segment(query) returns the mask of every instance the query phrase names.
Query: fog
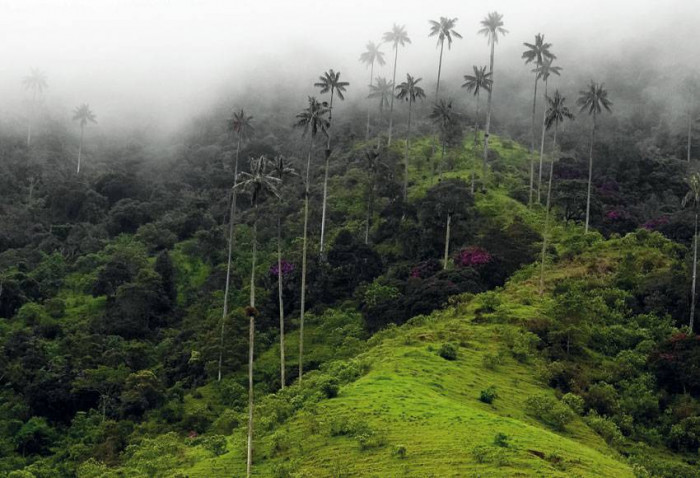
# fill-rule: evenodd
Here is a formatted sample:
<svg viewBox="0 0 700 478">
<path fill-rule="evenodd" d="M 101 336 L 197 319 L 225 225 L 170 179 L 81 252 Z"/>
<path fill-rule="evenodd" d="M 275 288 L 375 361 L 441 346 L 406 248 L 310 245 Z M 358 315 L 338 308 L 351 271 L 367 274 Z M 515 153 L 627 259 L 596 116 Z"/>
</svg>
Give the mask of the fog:
<svg viewBox="0 0 700 478">
<path fill-rule="evenodd" d="M 44 102 L 54 114 L 68 116 L 75 105 L 89 102 L 102 130 L 125 126 L 140 128 L 156 125 L 171 129 L 214 107 L 229 108 L 241 105 L 254 111 L 256 103 L 283 96 L 303 108 L 306 94 L 314 94 L 313 83 L 322 72 L 332 67 L 351 83 L 346 103 L 365 99 L 370 72 L 358 60 L 368 40 L 378 41 L 394 22 L 405 26 L 413 43 L 400 50 L 397 79 L 408 73 L 423 77 L 427 93 L 435 80 L 438 58 L 435 38 L 428 38 L 428 20 L 443 16 L 459 18 L 456 29 L 464 36 L 445 51 L 443 76 L 447 90 L 456 94 L 463 74 L 469 73 L 472 64 L 487 64 L 489 51 L 485 38 L 477 34 L 480 20 L 493 9 L 503 14 L 508 33 L 497 46 L 495 75 L 503 74 L 512 86 L 521 77 L 525 94 L 530 91 L 530 69 L 521 62 L 522 41 L 531 42 L 536 33 L 543 32 L 565 70 L 560 83 L 570 89 L 582 78 L 608 82 L 625 69 L 627 73 L 637 64 L 637 75 L 653 76 L 654 86 L 647 90 L 663 95 L 677 87 L 663 84 L 694 67 L 698 60 L 700 12 L 696 0 L 641 0 L 637 1 L 585 0 L 502 0 L 479 3 L 450 0 L 431 2 L 410 0 L 336 2 L 312 0 L 4 0 L 0 2 L 0 114 L 21 120 L 27 95 L 20 80 L 33 68 L 41 68 L 49 78 Z M 391 76 L 391 46 L 383 45 L 388 65 L 375 70 L 375 75 Z"/>
</svg>

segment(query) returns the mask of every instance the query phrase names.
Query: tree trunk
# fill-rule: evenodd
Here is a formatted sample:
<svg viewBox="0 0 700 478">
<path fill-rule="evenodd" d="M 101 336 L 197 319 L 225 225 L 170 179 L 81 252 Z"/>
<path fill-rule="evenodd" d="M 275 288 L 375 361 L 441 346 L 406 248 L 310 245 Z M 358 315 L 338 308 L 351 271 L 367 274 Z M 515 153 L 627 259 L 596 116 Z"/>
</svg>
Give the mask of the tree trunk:
<svg viewBox="0 0 700 478">
<path fill-rule="evenodd" d="M 255 217 L 253 226 L 252 261 L 250 289 L 249 333 L 249 355 L 248 380 L 249 384 L 248 423 L 247 452 L 247 478 L 251 476 L 252 461 L 253 455 L 253 424 L 254 400 L 253 377 L 254 349 L 255 309 L 255 272 L 257 253 L 257 230 L 258 214 L 257 199 L 254 206 L 255 212 Z"/>
<path fill-rule="evenodd" d="M 540 273 L 539 292 L 541 296 L 544 291 L 544 278 L 545 258 L 549 228 L 549 222 L 553 173 L 553 167 L 555 158 L 551 158 L 549 176 L 547 195 L 546 204 L 545 221 L 543 237 L 543 242 L 541 254 L 541 264 Z M 556 154 L 556 142 L 558 126 L 558 119 L 555 124 L 553 147 L 554 154 Z"/>
<path fill-rule="evenodd" d="M 585 221 L 585 233 L 588 234 L 589 225 L 590 211 L 591 189 L 592 179 L 593 157 L 593 150 L 595 138 L 596 124 L 596 114 L 594 110 L 593 115 L 593 124 L 591 134 L 591 138 L 589 154 L 589 174 L 587 192 L 586 218 Z"/>
<path fill-rule="evenodd" d="M 483 176 L 485 181 L 486 177 L 489 145 L 490 128 L 492 109 L 492 93 L 495 86 L 494 75 L 494 63 L 495 43 L 492 38 L 491 44 L 490 63 L 491 87 L 488 96 L 487 117 L 485 127 L 483 162 Z"/>
<path fill-rule="evenodd" d="M 84 131 L 84 125 L 81 124 L 81 131 L 79 147 L 78 155 L 77 168 L 77 174 L 81 173 L 80 172 L 81 162 L 81 156 L 83 143 Z"/>
<path fill-rule="evenodd" d="M 538 205 L 541 201 L 541 191 L 542 175 L 543 163 L 544 149 L 546 130 L 546 100 L 548 88 L 548 81 L 549 80 L 545 79 L 545 105 L 543 113 L 542 127 L 541 138 L 540 150 L 539 163 L 539 168 L 538 175 L 539 173 L 537 192 L 537 199 Z"/>
<path fill-rule="evenodd" d="M 322 214 L 320 245 L 319 254 L 323 260 L 324 254 L 324 245 L 326 216 L 327 198 L 327 192 L 328 174 L 331 151 L 331 139 L 332 113 L 334 92 L 331 88 L 331 95 L 329 113 L 329 125 L 327 131 L 327 146 L 325 152 L 325 165 L 324 178 L 323 191 Z"/>
<path fill-rule="evenodd" d="M 475 126 L 474 129 L 474 141 L 473 145 L 474 159 L 474 163 L 472 172 L 471 176 L 471 193 L 474 194 L 475 188 L 476 164 L 476 152 L 478 144 L 479 120 L 479 107 L 480 93 L 477 93 L 476 98 Z"/>
<path fill-rule="evenodd" d="M 221 381 L 222 375 L 222 362 L 224 345 L 225 322 L 228 312 L 228 300 L 229 294 L 232 259 L 232 251 L 234 240 L 234 219 L 236 211 L 236 199 L 237 195 L 235 189 L 237 183 L 241 138 L 240 134 L 237 143 L 236 156 L 234 168 L 234 184 L 232 191 L 231 205 L 229 219 L 228 249 L 227 264 L 223 310 L 221 323 L 218 366 L 218 376 L 217 381 Z"/>
<path fill-rule="evenodd" d="M 446 223 L 445 247 L 444 253 L 443 270 L 447 270 L 448 266 L 449 249 L 450 237 L 451 215 L 452 214 L 448 213 Z"/>
<path fill-rule="evenodd" d="M 441 68 L 443 56 L 444 42 L 444 40 L 441 41 L 441 46 L 439 59 L 439 63 L 437 79 L 436 94 L 435 101 L 437 105 L 439 98 L 440 79 L 441 75 Z"/>
<path fill-rule="evenodd" d="M 393 72 L 392 86 L 392 90 L 390 106 L 390 113 L 388 133 L 388 146 L 392 145 L 391 144 L 392 136 L 393 116 L 394 98 L 393 88 L 395 88 L 396 73 L 397 65 L 398 50 L 398 46 L 399 45 L 395 44 L 395 58 Z"/>
<path fill-rule="evenodd" d="M 446 145 L 444 140 L 443 139 L 442 145 L 440 162 L 438 168 L 438 175 L 440 181 L 442 178 L 444 159 Z"/>
<path fill-rule="evenodd" d="M 309 211 L 309 191 L 310 169 L 310 164 L 313 145 L 313 136 L 310 136 L 309 147 L 307 162 L 304 207 L 304 222 L 303 239 L 302 262 L 301 292 L 300 307 L 299 349 L 299 361 L 298 365 L 299 371 L 299 381 L 301 384 L 303 372 L 303 352 L 304 330 L 305 302 L 306 282 L 307 260 L 308 217 Z"/>
<path fill-rule="evenodd" d="M 409 151 L 410 145 L 411 123 L 411 119 L 412 101 L 410 95 L 409 96 L 408 126 L 405 150 L 404 171 L 403 198 L 404 203 L 408 202 L 407 201 L 408 174 Z"/>
<path fill-rule="evenodd" d="M 534 158 L 535 136 L 535 125 L 536 107 L 537 89 L 539 76 L 535 75 L 535 81 L 533 99 L 532 113 L 531 122 L 531 141 L 529 153 L 530 153 L 530 173 L 529 196 L 528 204 L 532 204 L 532 200 L 534 191 Z"/>
<path fill-rule="evenodd" d="M 373 214 L 374 187 L 374 175 L 373 171 L 370 171 L 368 197 L 367 212 L 365 234 L 365 244 L 369 244 L 368 243 L 369 232 L 371 227 L 371 222 Z"/>
<path fill-rule="evenodd" d="M 698 235 L 698 214 L 696 208 L 695 219 L 694 242 L 693 269 L 692 278 L 691 300 L 690 321 L 689 326 L 692 334 L 694 327 L 695 303 L 696 289 L 697 265 L 697 257 Z"/>
<path fill-rule="evenodd" d="M 282 266 L 282 250 L 281 227 L 281 214 L 278 214 L 277 221 L 277 240 L 278 252 L 277 256 L 278 272 L 278 297 L 280 326 L 280 370 L 281 388 L 285 389 L 285 366 L 284 323 L 283 285 Z"/>
<path fill-rule="evenodd" d="M 688 114 L 688 123 L 687 146 L 687 161 L 690 162 L 691 158 L 692 134 L 692 130 L 693 108 L 693 99 L 691 95 L 691 99 Z"/>
<path fill-rule="evenodd" d="M 370 133 L 370 115 L 371 105 L 371 101 L 368 97 L 367 115 L 366 130 L 366 141 L 370 140 L 369 139 Z M 369 85 L 369 91 L 371 94 L 371 87 L 373 83 L 373 74 L 374 60 L 371 64 L 370 80 Z"/>
</svg>

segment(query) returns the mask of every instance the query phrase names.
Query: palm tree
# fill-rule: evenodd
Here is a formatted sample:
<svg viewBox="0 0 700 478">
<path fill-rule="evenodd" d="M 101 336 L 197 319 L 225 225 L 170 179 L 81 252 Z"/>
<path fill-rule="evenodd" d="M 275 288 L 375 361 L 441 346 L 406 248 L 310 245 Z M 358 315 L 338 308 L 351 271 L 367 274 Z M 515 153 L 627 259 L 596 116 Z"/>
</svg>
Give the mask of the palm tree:
<svg viewBox="0 0 700 478">
<path fill-rule="evenodd" d="M 603 84 L 591 81 L 587 89 L 580 91 L 580 95 L 577 102 L 581 112 L 587 111 L 592 117 L 592 124 L 589 154 L 589 173 L 587 193 L 587 198 L 585 228 L 585 233 L 588 233 L 589 225 L 591 192 L 593 159 L 593 151 L 597 122 L 596 124 L 597 115 L 601 113 L 604 109 L 611 113 L 612 102 L 607 98 L 608 93 Z"/>
<path fill-rule="evenodd" d="M 452 110 L 452 101 L 446 101 L 442 98 L 438 103 L 434 105 L 431 113 L 429 116 L 432 121 L 437 125 L 440 130 L 442 143 L 441 162 L 439 169 L 439 177 L 442 178 L 442 165 L 444 160 L 447 138 L 449 133 L 449 129 L 457 117 L 457 113 Z"/>
<path fill-rule="evenodd" d="M 543 34 L 538 33 L 535 37 L 535 44 L 527 43 L 523 43 L 527 48 L 522 54 L 521 58 L 525 60 L 525 65 L 534 62 L 536 67 L 540 67 L 545 60 L 553 60 L 557 57 L 548 50 L 552 47 L 550 43 L 545 43 Z M 531 126 L 530 163 L 530 175 L 529 198 L 529 204 L 531 204 L 534 190 L 534 158 L 535 136 L 535 122 L 537 98 L 537 88 L 540 75 L 536 73 L 534 87 Z"/>
<path fill-rule="evenodd" d="M 431 27 L 429 37 L 438 36 L 437 44 L 440 48 L 440 53 L 438 70 L 436 92 L 436 102 L 438 101 L 443 53 L 445 39 L 448 43 L 448 49 L 450 49 L 453 41 L 453 36 L 461 40 L 462 36 L 454 30 L 458 18 L 454 18 L 440 17 L 440 21 L 429 20 Z"/>
<path fill-rule="evenodd" d="M 405 30 L 405 26 L 400 26 L 394 23 L 392 30 L 384 33 L 382 41 L 392 43 L 395 51 L 395 56 L 393 70 L 392 85 L 396 85 L 396 74 L 398 54 L 398 47 L 406 44 L 410 44 L 411 42 Z M 391 146 L 393 119 L 393 112 L 394 96 L 392 93 L 390 105 L 390 112 L 388 136 L 388 145 Z"/>
<path fill-rule="evenodd" d="M 548 79 L 551 74 L 559 76 L 562 69 L 561 67 L 553 66 L 553 59 L 546 59 L 539 67 L 534 70 L 539 78 L 545 82 L 545 91 L 544 93 L 546 101 L 548 90 Z M 541 197 L 541 191 L 542 175 L 544 151 L 545 133 L 546 130 L 545 125 L 547 118 L 547 109 L 543 113 L 543 124 L 541 136 L 539 163 L 539 168 L 538 173 L 539 175 L 537 193 L 537 202 L 540 203 Z"/>
<path fill-rule="evenodd" d="M 334 94 L 337 93 L 339 100 L 344 100 L 343 92 L 345 92 L 349 82 L 340 82 L 340 72 L 335 73 L 332 69 L 320 76 L 320 81 L 313 85 L 321 89 L 320 93 L 322 94 L 330 92 L 330 104 L 328 110 L 329 112 L 327 133 L 327 146 L 325 152 L 325 165 L 323 191 L 321 230 L 320 247 L 320 254 L 323 258 L 324 250 L 325 227 L 327 196 L 327 189 L 329 165 L 331 150 L 331 138 L 332 114 Z"/>
<path fill-rule="evenodd" d="M 84 133 L 84 128 L 89 122 L 96 123 L 96 117 L 92 111 L 90 110 L 89 105 L 84 103 L 74 109 L 73 121 L 79 121 L 81 131 L 79 148 L 78 152 L 77 173 L 78 175 L 80 173 L 81 159 L 82 150 Z"/>
<path fill-rule="evenodd" d="M 499 35 L 504 35 L 509 32 L 503 28 L 503 15 L 494 11 L 488 14 L 486 18 L 481 21 L 482 29 L 478 32 L 486 37 L 491 47 L 489 72 L 491 77 L 492 87 L 488 92 L 487 115 L 485 127 L 484 143 L 483 162 L 484 176 L 485 176 L 487 164 L 492 106 L 492 100 L 494 73 L 494 61 L 495 45 L 499 39 Z"/>
<path fill-rule="evenodd" d="M 284 335 L 285 331 L 284 322 L 283 285 L 282 252 L 282 237 L 281 232 L 282 210 L 283 203 L 280 197 L 279 201 L 277 219 L 277 264 L 278 286 L 278 298 L 280 325 L 280 372 L 281 388 L 285 389 L 285 354 Z M 278 154 L 271 163 L 273 177 L 274 175 L 279 181 L 279 189 L 283 185 L 285 177 L 292 175 L 296 175 L 296 171 L 292 168 L 288 166 L 288 162 L 284 156 Z"/>
<path fill-rule="evenodd" d="M 252 254 L 250 288 L 250 301 L 246 311 L 249 318 L 249 368 L 248 373 L 249 391 L 248 424 L 247 455 L 247 478 L 251 476 L 252 459 L 253 419 L 253 408 L 254 404 L 253 381 L 254 344 L 255 316 L 259 314 L 255 306 L 255 273 L 257 254 L 257 239 L 258 205 L 261 198 L 267 193 L 279 197 L 278 186 L 280 180 L 267 173 L 267 160 L 263 155 L 256 159 L 250 159 L 250 173 L 243 172 L 240 174 L 242 181 L 236 185 L 234 189 L 243 189 L 249 192 L 254 211 L 252 243 Z"/>
<path fill-rule="evenodd" d="M 369 240 L 369 232 L 371 228 L 372 219 L 374 212 L 374 198 L 376 178 L 378 177 L 380 170 L 386 166 L 379 158 L 379 149 L 367 151 L 365 155 L 367 163 L 368 186 L 367 195 L 367 207 L 365 231 L 365 244 L 368 244 Z"/>
<path fill-rule="evenodd" d="M 385 65 L 384 53 L 379 48 L 380 46 L 371 41 L 367 43 L 366 51 L 361 54 L 360 61 L 370 66 L 370 80 L 369 84 L 370 94 L 372 91 L 372 85 L 374 77 L 373 74 L 375 61 L 380 66 Z M 368 104 L 366 130 L 366 140 L 369 140 L 370 126 L 370 107 Z"/>
<path fill-rule="evenodd" d="M 304 203 L 304 220 L 301 285 L 300 314 L 299 343 L 299 380 L 301 383 L 303 371 L 303 352 L 304 330 L 305 303 L 307 256 L 308 223 L 309 201 L 310 169 L 311 157 L 313 146 L 313 140 L 319 131 L 326 134 L 329 126 L 329 120 L 325 118 L 329 113 L 329 109 L 313 97 L 308 97 L 309 106 L 300 113 L 296 115 L 297 121 L 294 126 L 303 128 L 302 136 L 308 135 L 309 141 L 305 180 Z"/>
<path fill-rule="evenodd" d="M 423 89 L 417 85 L 423 78 L 414 79 L 410 74 L 407 74 L 407 80 L 396 87 L 398 92 L 395 97 L 408 101 L 408 124 L 406 144 L 405 149 L 404 172 L 403 199 L 405 203 L 407 200 L 408 174 L 408 168 L 411 126 L 411 120 L 412 106 L 418 98 L 419 99 L 425 98 L 425 94 Z"/>
<path fill-rule="evenodd" d="M 44 89 L 48 87 L 46 74 L 37 68 L 32 68 L 29 75 L 25 76 L 22 81 L 24 88 L 31 91 L 32 95 L 32 99 L 30 109 L 30 113 L 27 128 L 27 146 L 30 146 L 31 142 L 31 131 L 34 118 L 35 109 L 38 96 L 42 94 Z"/>
<path fill-rule="evenodd" d="M 479 123 L 479 105 L 480 93 L 482 89 L 490 93 L 492 83 L 491 74 L 486 72 L 486 66 L 481 67 L 473 66 L 474 75 L 464 75 L 465 83 L 461 86 L 467 89 L 467 91 L 472 92 L 476 99 L 475 123 L 474 130 L 474 149 L 476 149 L 478 139 Z M 475 183 L 475 172 L 472 170 L 471 187 L 471 192 L 474 193 Z"/>
<path fill-rule="evenodd" d="M 694 326 L 695 305 L 697 266 L 698 229 L 698 207 L 700 204 L 700 173 L 694 171 L 686 180 L 688 187 L 688 191 L 682 202 L 683 208 L 692 202 L 695 215 L 695 223 L 693 240 L 694 242 L 693 266 L 692 275 L 691 300 L 690 321 L 689 326 L 692 333 Z"/>
<path fill-rule="evenodd" d="M 692 129 L 695 111 L 694 112 L 695 100 L 698 79 L 695 75 L 685 78 L 684 86 L 688 95 L 687 103 L 688 107 L 687 112 L 688 117 L 687 128 L 687 160 L 689 163 L 691 159 L 692 137 Z"/>
<path fill-rule="evenodd" d="M 219 352 L 217 381 L 221 381 L 224 344 L 225 323 L 228 312 L 228 303 L 232 262 L 232 253 L 234 241 L 234 221 L 236 213 L 237 184 L 241 142 L 253 134 L 254 128 L 252 125 L 253 117 L 248 115 L 242 108 L 239 112 L 234 111 L 231 117 L 227 122 L 228 131 L 237 136 L 237 141 L 234 170 L 234 184 L 231 190 L 231 195 L 229 217 L 227 266 L 220 334 Z"/>
<path fill-rule="evenodd" d="M 544 127 L 547 129 L 554 127 L 553 146 L 553 150 L 555 155 L 557 150 L 557 134 L 559 125 L 566 119 L 574 120 L 574 116 L 565 103 L 566 98 L 560 94 L 559 90 L 556 90 L 553 97 L 545 97 L 548 105 L 546 112 Z M 549 222 L 554 161 L 557 157 L 553 157 L 550 163 L 549 177 L 546 204 L 545 222 L 541 255 L 541 265 L 539 290 L 542 295 L 544 288 L 544 269 L 545 257 L 549 228 Z"/>
<path fill-rule="evenodd" d="M 383 119 L 383 113 L 385 108 L 389 108 L 391 99 L 393 98 L 394 84 L 383 77 L 376 77 L 376 84 L 370 85 L 370 92 L 367 98 L 375 99 L 379 99 L 379 113 L 380 120 Z"/>
</svg>

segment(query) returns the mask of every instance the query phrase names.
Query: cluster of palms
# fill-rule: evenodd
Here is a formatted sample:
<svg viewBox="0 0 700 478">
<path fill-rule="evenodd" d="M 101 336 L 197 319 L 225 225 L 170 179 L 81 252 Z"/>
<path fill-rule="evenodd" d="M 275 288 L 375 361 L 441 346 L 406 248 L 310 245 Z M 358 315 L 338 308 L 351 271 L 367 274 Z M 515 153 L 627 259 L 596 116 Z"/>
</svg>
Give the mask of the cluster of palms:
<svg viewBox="0 0 700 478">
<path fill-rule="evenodd" d="M 29 103 L 29 111 L 27 125 L 27 147 L 31 146 L 32 132 L 32 127 L 35 120 L 36 110 L 44 90 L 48 87 L 47 76 L 42 70 L 32 68 L 29 75 L 24 77 L 22 81 L 23 87 L 31 93 L 31 99 Z M 74 109 L 72 120 L 79 122 L 80 128 L 80 137 L 77 162 L 77 174 L 80 174 L 82 153 L 84 134 L 84 128 L 89 122 L 96 123 L 96 116 L 90 109 L 88 104 L 84 103 Z"/>
</svg>

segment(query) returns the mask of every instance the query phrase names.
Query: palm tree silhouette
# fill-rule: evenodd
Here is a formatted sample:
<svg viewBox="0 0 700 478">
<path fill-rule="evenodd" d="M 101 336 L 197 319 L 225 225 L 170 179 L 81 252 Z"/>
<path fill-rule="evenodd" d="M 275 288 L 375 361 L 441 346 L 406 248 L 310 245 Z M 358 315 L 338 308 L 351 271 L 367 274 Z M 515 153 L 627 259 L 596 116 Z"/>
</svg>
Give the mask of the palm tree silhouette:
<svg viewBox="0 0 700 478">
<path fill-rule="evenodd" d="M 698 228 L 698 207 L 700 204 L 700 173 L 694 172 L 686 180 L 688 190 L 682 202 L 683 208 L 691 203 L 694 210 L 695 219 L 694 236 L 694 247 L 692 280 L 691 293 L 691 306 L 689 327 L 692 333 L 694 326 L 695 306 L 697 267 Z"/>
<path fill-rule="evenodd" d="M 458 18 L 454 18 L 440 17 L 440 21 L 429 20 L 431 27 L 429 37 L 438 36 L 437 44 L 440 48 L 440 52 L 435 100 L 437 102 L 439 98 L 439 94 L 441 70 L 443 56 L 444 44 L 446 39 L 448 43 L 448 49 L 450 49 L 453 41 L 453 37 L 461 39 L 462 37 L 459 33 L 454 30 Z"/>
<path fill-rule="evenodd" d="M 364 63 L 370 67 L 370 81 L 368 86 L 371 94 L 372 90 L 374 76 L 374 65 L 376 62 L 379 66 L 383 66 L 385 64 L 384 53 L 379 48 L 380 45 L 375 44 L 373 41 L 367 42 L 366 51 L 361 54 L 360 61 Z M 368 103 L 366 130 L 366 140 L 369 140 L 370 128 L 370 107 Z"/>
<path fill-rule="evenodd" d="M 548 91 L 548 80 L 550 75 L 554 74 L 560 77 L 561 67 L 553 66 L 553 59 L 550 58 L 545 60 L 539 67 L 534 70 L 539 78 L 545 82 L 545 90 L 544 94 L 546 100 Z M 545 125 L 547 118 L 547 111 L 546 107 L 543 116 L 543 123 L 541 135 L 541 139 L 539 161 L 537 196 L 537 202 L 540 203 L 541 199 L 541 188 L 543 163 L 545 136 L 545 132 L 546 130 Z"/>
<path fill-rule="evenodd" d="M 503 15 L 494 11 L 488 14 L 486 18 L 481 21 L 482 29 L 478 32 L 486 37 L 491 47 L 489 72 L 491 77 L 492 87 L 488 92 L 487 117 L 485 127 L 483 161 L 484 176 L 485 178 L 488 157 L 489 141 L 492 106 L 492 99 L 494 75 L 494 63 L 495 45 L 499 39 L 499 35 L 504 35 L 509 32 L 503 28 Z"/>
<path fill-rule="evenodd" d="M 491 90 L 492 81 L 491 80 L 491 73 L 486 72 L 486 66 L 480 67 L 474 65 L 473 67 L 474 75 L 464 75 L 465 83 L 461 86 L 467 89 L 467 91 L 472 92 L 476 99 L 476 101 L 474 135 L 474 142 L 473 144 L 475 152 L 477 147 L 479 126 L 479 105 L 480 93 L 482 89 L 488 92 Z M 475 185 L 475 171 L 472 171 L 471 178 L 471 192 L 474 193 Z"/>
<path fill-rule="evenodd" d="M 452 108 L 452 101 L 448 101 L 441 99 L 438 103 L 434 105 L 429 117 L 438 127 L 440 131 L 442 147 L 440 165 L 438 169 L 440 179 L 442 176 L 442 164 L 443 166 L 447 139 L 449 133 L 449 129 L 456 120 L 457 114 Z"/>
<path fill-rule="evenodd" d="M 258 314 L 255 304 L 255 272 L 257 256 L 257 226 L 259 217 L 258 206 L 260 199 L 266 194 L 271 194 L 279 198 L 278 185 L 280 180 L 268 174 L 267 169 L 267 159 L 263 156 L 250 160 L 250 173 L 240 172 L 241 180 L 234 188 L 247 191 L 250 195 L 254 211 L 252 243 L 252 252 L 249 307 L 245 308 L 249 319 L 249 365 L 248 376 L 249 388 L 247 454 L 247 478 L 251 476 L 252 461 L 253 417 L 254 398 L 253 381 L 254 346 L 255 324 L 255 318 Z"/>
<path fill-rule="evenodd" d="M 525 60 L 525 65 L 534 62 L 536 67 L 541 66 L 545 60 L 554 59 L 557 57 L 548 50 L 552 47 L 550 43 L 545 43 L 543 34 L 538 33 L 535 37 L 535 42 L 532 44 L 527 42 L 523 43 L 527 48 L 522 54 L 521 58 Z M 535 122 L 537 98 L 537 92 L 538 82 L 540 78 L 539 74 L 535 73 L 535 77 L 531 123 L 531 141 L 529 153 L 530 153 L 530 174 L 529 197 L 528 204 L 531 204 L 534 191 L 534 158 L 535 136 Z"/>
<path fill-rule="evenodd" d="M 332 118 L 333 100 L 336 93 L 340 100 L 344 100 L 344 93 L 349 83 L 340 81 L 340 72 L 336 72 L 332 69 L 320 76 L 320 81 L 313 85 L 321 89 L 320 93 L 322 94 L 330 92 L 330 99 L 328 125 L 326 132 L 327 136 L 327 146 L 325 152 L 325 161 L 323 191 L 322 214 L 321 228 L 320 251 L 321 258 L 324 256 L 324 245 L 326 216 L 327 196 L 327 187 L 329 167 L 329 163 L 331 152 L 331 134 Z"/>
<path fill-rule="evenodd" d="M 23 87 L 27 90 L 31 91 L 32 95 L 32 98 L 30 106 L 30 111 L 27 128 L 27 146 L 31 146 L 31 136 L 32 124 L 34 120 L 35 110 L 38 97 L 42 94 L 44 89 L 48 88 L 47 78 L 46 74 L 42 71 L 36 68 L 32 68 L 29 75 L 25 76 L 22 81 Z"/>
<path fill-rule="evenodd" d="M 96 117 L 92 111 L 90 110 L 89 105 L 84 103 L 74 109 L 73 121 L 79 121 L 81 131 L 80 136 L 80 140 L 78 153 L 77 170 L 77 174 L 81 173 L 80 172 L 81 162 L 81 157 L 83 144 L 84 132 L 84 128 L 89 122 L 96 123 Z"/>
<path fill-rule="evenodd" d="M 589 225 L 592 176 L 593 160 L 593 151 L 595 139 L 597 116 L 604 110 L 611 112 L 612 103 L 607 97 L 609 93 L 605 90 L 604 85 L 591 81 L 587 89 L 580 91 L 580 95 L 577 102 L 581 112 L 585 111 L 592 116 L 592 125 L 590 141 L 589 158 L 589 174 L 587 192 L 587 198 L 585 228 L 585 233 L 588 233 Z"/>
<path fill-rule="evenodd" d="M 409 149 L 410 145 L 411 123 L 412 106 L 415 101 L 426 97 L 424 90 L 417 85 L 422 79 L 420 78 L 416 79 L 409 74 L 407 74 L 407 79 L 396 87 L 398 91 L 396 98 L 408 101 L 408 124 L 405 151 L 404 172 L 403 199 L 405 203 L 407 199 L 408 175 Z"/>
<path fill-rule="evenodd" d="M 412 43 L 405 30 L 405 26 L 400 26 L 394 23 L 392 30 L 384 33 L 383 38 L 384 42 L 392 43 L 395 51 L 395 56 L 393 70 L 392 85 L 396 85 L 396 74 L 398 54 L 398 47 L 403 45 Z M 392 93 L 390 104 L 390 111 L 388 135 L 388 145 L 391 145 L 393 121 L 393 112 L 394 96 Z"/>
<path fill-rule="evenodd" d="M 307 253 L 309 198 L 310 172 L 311 155 L 313 148 L 313 141 L 316 135 L 320 132 L 326 134 L 329 126 L 329 120 L 325 118 L 329 114 L 329 110 L 324 104 L 320 103 L 313 97 L 308 97 L 309 106 L 300 113 L 296 115 L 297 121 L 294 125 L 303 129 L 302 137 L 308 135 L 309 141 L 305 180 L 304 203 L 304 220 L 301 285 L 300 314 L 299 343 L 299 380 L 301 383 L 303 372 L 303 354 L 304 332 L 305 303 L 306 283 Z"/>
</svg>

